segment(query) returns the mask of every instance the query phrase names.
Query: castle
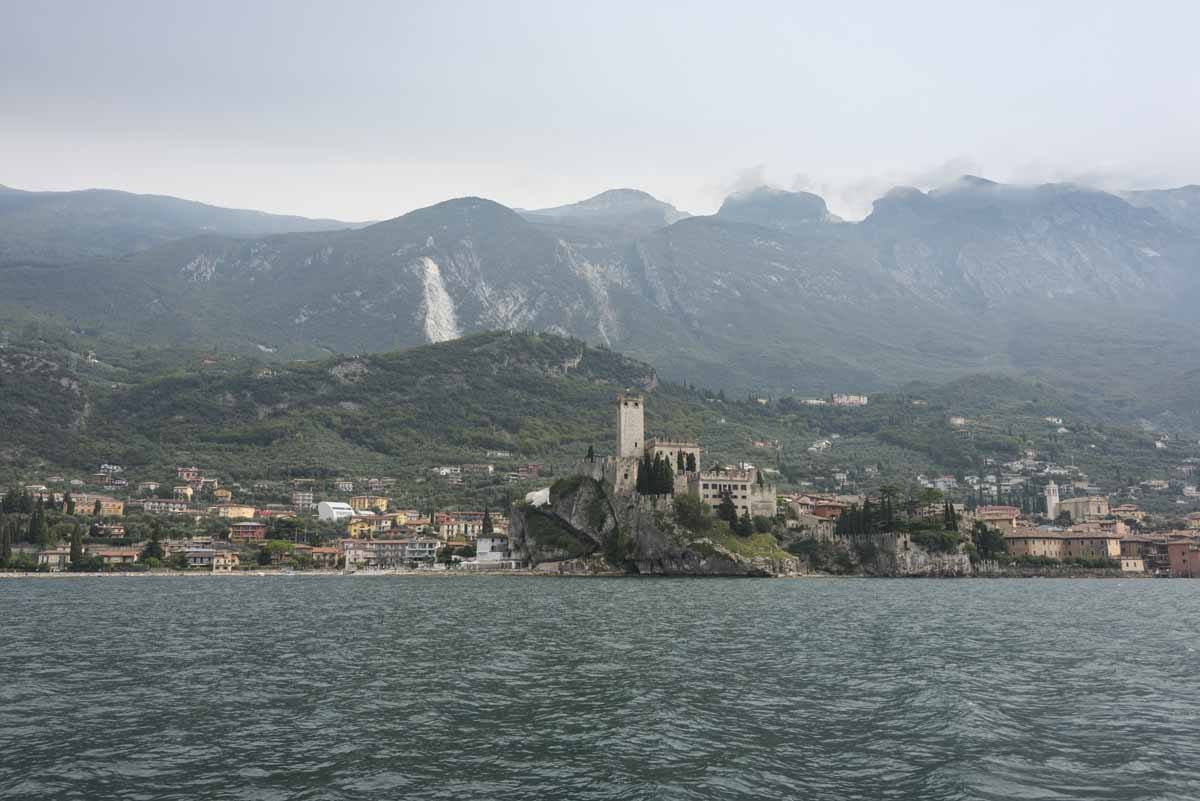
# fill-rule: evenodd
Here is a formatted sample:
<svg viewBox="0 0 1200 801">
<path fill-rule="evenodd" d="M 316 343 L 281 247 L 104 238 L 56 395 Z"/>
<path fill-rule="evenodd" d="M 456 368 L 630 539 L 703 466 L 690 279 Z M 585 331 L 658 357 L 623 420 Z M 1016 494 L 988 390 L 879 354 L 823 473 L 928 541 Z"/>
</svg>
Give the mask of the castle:
<svg viewBox="0 0 1200 801">
<path fill-rule="evenodd" d="M 715 507 L 728 494 L 740 514 L 774 516 L 776 512 L 776 486 L 755 468 L 737 469 L 716 468 L 705 470 L 701 468 L 702 450 L 697 442 L 646 438 L 644 420 L 644 396 L 620 393 L 616 397 L 616 456 L 601 461 L 599 465 L 603 480 L 619 495 L 631 495 L 637 492 L 639 472 L 647 461 L 665 460 L 673 475 L 673 496 L 690 494 Z"/>
</svg>

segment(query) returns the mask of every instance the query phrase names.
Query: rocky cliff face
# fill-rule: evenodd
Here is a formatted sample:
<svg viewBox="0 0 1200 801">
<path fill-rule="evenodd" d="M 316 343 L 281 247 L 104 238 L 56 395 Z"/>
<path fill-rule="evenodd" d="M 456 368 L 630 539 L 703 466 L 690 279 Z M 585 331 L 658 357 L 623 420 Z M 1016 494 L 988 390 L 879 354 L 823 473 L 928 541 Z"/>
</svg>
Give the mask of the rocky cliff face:
<svg viewBox="0 0 1200 801">
<path fill-rule="evenodd" d="M 642 499 L 611 496 L 600 481 L 581 476 L 556 483 L 550 504 L 542 508 L 518 507 L 511 516 L 510 531 L 513 545 L 533 566 L 553 566 L 565 573 L 619 571 L 644 575 L 713 576 L 781 576 L 801 574 L 803 564 L 796 558 L 749 557 L 733 552 L 711 539 L 687 531 L 674 523 L 670 499 Z"/>
</svg>

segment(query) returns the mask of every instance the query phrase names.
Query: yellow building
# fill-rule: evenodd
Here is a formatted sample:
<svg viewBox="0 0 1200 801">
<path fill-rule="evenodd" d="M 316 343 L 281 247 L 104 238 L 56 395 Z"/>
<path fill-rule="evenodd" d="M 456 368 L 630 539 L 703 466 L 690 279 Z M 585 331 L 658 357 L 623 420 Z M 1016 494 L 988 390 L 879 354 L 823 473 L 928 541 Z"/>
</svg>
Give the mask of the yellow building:
<svg viewBox="0 0 1200 801">
<path fill-rule="evenodd" d="M 359 511 L 387 512 L 389 502 L 388 497 L 373 495 L 358 495 L 350 498 L 349 502 L 352 509 Z"/>
<path fill-rule="evenodd" d="M 179 500 L 185 500 L 190 502 L 193 498 L 194 491 L 191 486 L 184 485 L 182 486 L 177 486 L 173 488 L 173 498 Z"/>
<path fill-rule="evenodd" d="M 124 502 L 107 496 L 88 494 L 77 494 L 71 496 L 75 509 L 76 514 L 83 515 L 92 515 L 98 500 L 100 503 L 100 517 L 123 517 Z M 64 498 L 64 512 L 67 511 Z"/>
<path fill-rule="evenodd" d="M 213 491 L 214 500 L 220 503 L 227 503 L 232 500 L 232 494 L 231 490 L 224 488 L 218 488 Z"/>
</svg>

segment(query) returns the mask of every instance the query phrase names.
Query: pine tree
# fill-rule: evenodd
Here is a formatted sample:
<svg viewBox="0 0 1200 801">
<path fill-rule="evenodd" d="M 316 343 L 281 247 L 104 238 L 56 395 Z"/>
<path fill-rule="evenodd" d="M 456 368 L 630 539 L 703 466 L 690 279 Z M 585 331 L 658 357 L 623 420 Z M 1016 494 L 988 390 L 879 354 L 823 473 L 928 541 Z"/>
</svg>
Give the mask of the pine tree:
<svg viewBox="0 0 1200 801">
<path fill-rule="evenodd" d="M 487 537 L 492 535 L 494 530 L 489 508 L 485 505 L 483 517 L 481 525 L 481 536 Z"/>
</svg>

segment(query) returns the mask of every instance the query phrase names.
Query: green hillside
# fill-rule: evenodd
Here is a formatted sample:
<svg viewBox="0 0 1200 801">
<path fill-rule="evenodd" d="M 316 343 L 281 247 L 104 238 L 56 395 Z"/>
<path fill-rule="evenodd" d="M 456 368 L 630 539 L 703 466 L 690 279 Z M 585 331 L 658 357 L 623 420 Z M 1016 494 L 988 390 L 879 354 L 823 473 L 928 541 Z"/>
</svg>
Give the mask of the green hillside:
<svg viewBox="0 0 1200 801">
<path fill-rule="evenodd" d="M 89 472 L 105 461 L 125 465 L 131 478 L 164 478 L 176 463 L 196 463 L 232 482 L 282 478 L 387 475 L 409 482 L 429 480 L 430 466 L 494 462 L 499 475 L 524 462 L 540 462 L 553 474 L 594 447 L 601 454 L 612 452 L 612 396 L 626 388 L 647 393 L 647 435 L 698 439 L 706 450 L 705 463 L 743 461 L 780 469 L 788 479 L 826 484 L 834 471 L 852 471 L 867 485 L 911 481 L 916 474 L 971 473 L 1034 449 L 1046 458 L 1078 464 L 1098 480 L 1158 476 L 1191 452 L 1181 445 L 1166 451 L 1156 448 L 1151 433 L 1111 422 L 1051 387 L 994 376 L 973 376 L 944 385 L 911 385 L 901 392 L 875 395 L 864 409 L 805 405 L 797 399 L 736 399 L 660 380 L 649 366 L 606 349 L 550 334 L 492 332 L 404 351 L 281 365 L 234 357 L 175 351 L 125 352 L 90 360 L 66 334 L 9 344 L 0 353 L 0 409 L 5 437 L 0 452 L 2 478 L 39 478 L 48 471 Z M 1071 430 L 1065 435 L 1043 418 L 1062 416 Z M 830 440 L 827 451 L 810 451 L 814 441 Z M 952 415 L 970 418 L 967 426 L 950 426 Z"/>
</svg>

